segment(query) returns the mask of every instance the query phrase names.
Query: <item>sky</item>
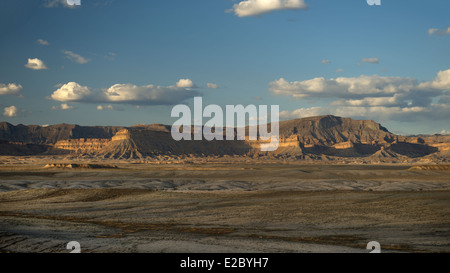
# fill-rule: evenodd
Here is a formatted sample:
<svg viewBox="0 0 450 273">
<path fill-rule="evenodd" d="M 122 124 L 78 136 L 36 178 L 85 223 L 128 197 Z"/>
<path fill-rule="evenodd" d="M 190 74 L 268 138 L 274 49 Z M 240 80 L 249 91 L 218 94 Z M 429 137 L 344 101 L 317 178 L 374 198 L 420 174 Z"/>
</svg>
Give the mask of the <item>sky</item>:
<svg viewBox="0 0 450 273">
<path fill-rule="evenodd" d="M 81 5 L 69 6 L 67 0 L 1 0 L 0 7 L 0 119 L 13 124 L 42 125 L 66 123 L 84 125 L 110 125 L 127 126 L 156 123 L 171 124 L 178 118 L 171 117 L 171 109 L 178 104 L 193 106 L 194 97 L 202 96 L 204 105 L 217 104 L 225 109 L 225 105 L 279 105 L 282 120 L 329 114 L 357 119 L 375 120 L 396 134 L 450 134 L 450 0 L 381 0 L 381 5 L 368 5 L 367 0 L 155 0 L 151 1 L 129 0 L 80 0 Z"/>
</svg>

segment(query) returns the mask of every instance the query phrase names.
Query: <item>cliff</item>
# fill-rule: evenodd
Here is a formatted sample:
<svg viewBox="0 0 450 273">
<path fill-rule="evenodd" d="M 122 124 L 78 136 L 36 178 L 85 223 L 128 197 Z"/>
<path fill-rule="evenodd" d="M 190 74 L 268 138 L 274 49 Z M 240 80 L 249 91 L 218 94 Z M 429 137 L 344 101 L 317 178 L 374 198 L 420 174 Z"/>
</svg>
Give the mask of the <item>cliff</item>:
<svg viewBox="0 0 450 273">
<path fill-rule="evenodd" d="M 72 151 L 78 153 L 94 153 L 99 151 L 105 147 L 111 140 L 109 139 L 87 139 L 84 138 L 80 139 L 59 140 L 53 147 L 56 149 Z"/>
<path fill-rule="evenodd" d="M 114 134 L 125 127 L 111 126 L 83 126 L 67 124 L 52 125 L 48 126 L 30 125 L 27 126 L 20 124 L 16 126 L 6 122 L 0 122 L 0 140 L 5 140 L 11 142 L 41 144 L 54 144 L 61 140 L 78 139 L 84 138 L 89 139 L 111 138 Z"/>
<path fill-rule="evenodd" d="M 19 156 L 26 156 L 31 155 L 44 154 L 48 152 L 52 147 L 48 145 L 33 144 L 13 143 L 4 140 L 0 140 L 0 155 Z"/>
<path fill-rule="evenodd" d="M 343 118 L 329 115 L 325 116 L 313 117 L 280 122 L 280 136 L 284 137 L 288 137 L 292 135 L 297 135 L 300 142 L 306 145 L 320 145 L 331 146 L 336 144 L 350 141 L 354 143 L 368 144 L 372 145 L 377 143 L 384 144 L 392 142 L 395 140 L 395 135 L 390 132 L 379 124 L 370 120 L 354 120 L 350 118 Z"/>
<path fill-rule="evenodd" d="M 137 125 L 130 127 L 90 127 L 64 124 L 44 127 L 40 126 L 12 125 L 4 122 L 0 124 L 0 154 L 7 155 L 24 155 L 49 153 L 49 146 L 52 154 L 69 153 L 87 155 L 95 157 L 128 159 L 133 158 L 143 159 L 147 157 L 222 156 L 226 155 L 255 157 L 264 156 L 300 159 L 309 158 L 322 159 L 330 157 L 357 158 L 379 161 L 419 159 L 448 161 L 450 154 L 450 136 L 435 135 L 431 136 L 424 135 L 418 136 L 401 136 L 393 134 L 376 122 L 368 120 L 357 120 L 332 116 L 322 116 L 285 121 L 279 122 L 279 141 L 278 150 L 271 152 L 261 152 L 261 140 L 257 140 L 211 141 L 202 140 L 178 141 L 173 140 L 170 131 L 171 127 L 163 124 Z M 248 135 L 249 127 L 245 127 Z"/>
</svg>

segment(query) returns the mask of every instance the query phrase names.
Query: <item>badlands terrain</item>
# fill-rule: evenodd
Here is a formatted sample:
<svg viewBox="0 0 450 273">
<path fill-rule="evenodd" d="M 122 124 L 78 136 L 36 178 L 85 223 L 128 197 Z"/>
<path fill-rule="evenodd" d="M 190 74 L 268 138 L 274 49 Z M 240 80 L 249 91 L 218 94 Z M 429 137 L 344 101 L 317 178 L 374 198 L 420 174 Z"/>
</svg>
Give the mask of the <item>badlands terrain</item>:
<svg viewBox="0 0 450 273">
<path fill-rule="evenodd" d="M 449 136 L 436 135 L 418 136 L 397 136 L 374 121 L 359 121 L 331 116 L 324 116 L 280 123 L 280 147 L 276 152 L 260 153 L 257 141 L 201 142 L 173 142 L 170 137 L 170 127 L 163 125 L 141 125 L 130 127 L 86 127 L 75 125 L 31 126 L 0 123 L 0 252 L 67 253 L 66 244 L 71 241 L 80 242 L 82 252 L 158 253 L 163 252 L 296 252 L 368 252 L 365 247 L 370 240 L 380 242 L 382 252 L 450 252 L 450 195 Z"/>
</svg>

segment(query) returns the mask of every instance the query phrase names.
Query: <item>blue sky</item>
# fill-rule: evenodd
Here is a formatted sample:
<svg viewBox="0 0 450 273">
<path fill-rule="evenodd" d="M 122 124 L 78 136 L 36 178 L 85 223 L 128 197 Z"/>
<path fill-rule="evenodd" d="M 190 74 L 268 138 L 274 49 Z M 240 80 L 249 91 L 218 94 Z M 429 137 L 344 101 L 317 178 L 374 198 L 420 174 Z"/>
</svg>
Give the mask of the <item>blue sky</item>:
<svg viewBox="0 0 450 273">
<path fill-rule="evenodd" d="M 380 6 L 369 6 L 365 0 L 334 1 L 330 0 L 177 0 L 153 1 L 121 0 L 82 0 L 79 7 L 68 7 L 65 0 L 1 0 L 0 5 L 0 112 L 3 120 L 15 124 L 45 124 L 74 123 L 82 125 L 123 125 L 160 123 L 171 124 L 176 120 L 170 117 L 171 108 L 178 103 L 193 105 L 193 96 L 202 96 L 204 104 L 280 105 L 281 118 L 288 119 L 317 115 L 331 114 L 358 119 L 374 119 L 395 133 L 412 134 L 450 132 L 449 118 L 450 110 L 450 1 L 446 0 L 382 0 Z"/>
</svg>

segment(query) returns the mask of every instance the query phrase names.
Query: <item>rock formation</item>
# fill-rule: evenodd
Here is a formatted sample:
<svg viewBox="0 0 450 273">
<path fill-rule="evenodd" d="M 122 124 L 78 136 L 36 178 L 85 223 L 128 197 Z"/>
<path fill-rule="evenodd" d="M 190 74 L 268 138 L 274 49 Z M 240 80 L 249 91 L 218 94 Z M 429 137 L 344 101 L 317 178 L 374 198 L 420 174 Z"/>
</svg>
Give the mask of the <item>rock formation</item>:
<svg viewBox="0 0 450 273">
<path fill-rule="evenodd" d="M 110 141 L 110 139 L 88 139 L 83 138 L 79 139 L 75 139 L 61 140 L 55 143 L 53 147 L 56 149 L 72 151 L 78 153 L 94 153 L 99 151 L 105 147 Z"/>
<path fill-rule="evenodd" d="M 130 127 L 93 127 L 63 124 L 44 127 L 19 125 L 15 126 L 5 122 L 0 123 L 0 154 L 7 155 L 57 154 L 64 153 L 82 155 L 88 155 L 93 157 L 126 159 L 135 158 L 167 158 L 193 156 L 199 157 L 210 156 L 241 156 L 258 157 L 262 156 L 278 158 L 305 159 L 309 158 L 327 160 L 334 157 L 341 158 L 362 158 L 366 160 L 380 162 L 388 160 L 404 161 L 411 159 L 419 159 L 448 161 L 450 154 L 450 136 L 435 135 L 431 136 L 424 135 L 418 136 L 401 136 L 393 134 L 376 122 L 368 120 L 356 120 L 327 115 L 279 122 L 279 128 L 280 132 L 278 149 L 273 152 L 260 152 L 261 140 L 209 141 L 205 140 L 195 141 L 174 141 L 170 133 L 170 126 L 161 124 L 145 125 L 137 125 Z"/>
</svg>

